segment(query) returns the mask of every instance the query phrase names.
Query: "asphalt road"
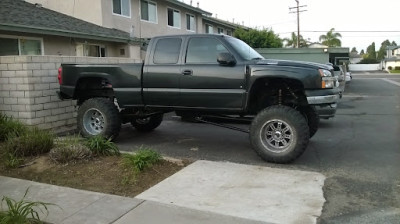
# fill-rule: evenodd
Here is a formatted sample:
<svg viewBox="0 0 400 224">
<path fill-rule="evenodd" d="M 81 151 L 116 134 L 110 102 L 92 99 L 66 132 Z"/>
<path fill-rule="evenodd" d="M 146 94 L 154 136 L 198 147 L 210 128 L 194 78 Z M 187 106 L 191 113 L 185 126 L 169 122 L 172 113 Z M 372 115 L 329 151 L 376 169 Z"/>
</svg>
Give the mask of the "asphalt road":
<svg viewBox="0 0 400 224">
<path fill-rule="evenodd" d="M 139 133 L 128 125 L 124 125 L 119 137 L 116 142 L 122 151 L 137 151 L 141 146 L 150 147 L 166 156 L 179 158 L 202 159 L 216 161 L 226 161 L 280 168 L 321 172 L 327 177 L 323 190 L 326 201 L 319 223 L 400 223 L 400 75 L 370 74 L 353 74 L 353 80 L 346 87 L 344 95 L 339 104 L 337 114 L 334 119 L 322 120 L 317 134 L 312 138 L 306 151 L 301 157 L 291 164 L 281 165 L 267 163 L 260 159 L 251 148 L 247 134 L 210 125 L 193 123 L 186 123 L 167 115 L 162 125 L 153 132 L 145 134 Z"/>
</svg>

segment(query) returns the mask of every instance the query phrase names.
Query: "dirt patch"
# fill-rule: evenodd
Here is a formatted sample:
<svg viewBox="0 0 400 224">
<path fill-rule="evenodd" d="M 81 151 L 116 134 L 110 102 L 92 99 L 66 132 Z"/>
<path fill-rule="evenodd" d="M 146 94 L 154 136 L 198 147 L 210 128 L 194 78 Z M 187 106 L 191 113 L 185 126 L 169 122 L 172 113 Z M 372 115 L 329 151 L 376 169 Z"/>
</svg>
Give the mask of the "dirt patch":
<svg viewBox="0 0 400 224">
<path fill-rule="evenodd" d="M 180 170 L 190 163 L 186 161 L 182 163 L 171 162 L 164 160 L 141 172 L 135 172 L 123 164 L 121 156 L 99 157 L 67 164 L 68 165 L 57 164 L 46 155 L 34 158 L 25 161 L 26 166 L 21 168 L 9 169 L 0 164 L 0 175 L 24 179 L 61 186 L 93 191 L 124 196 L 133 197 L 139 194 Z"/>
</svg>

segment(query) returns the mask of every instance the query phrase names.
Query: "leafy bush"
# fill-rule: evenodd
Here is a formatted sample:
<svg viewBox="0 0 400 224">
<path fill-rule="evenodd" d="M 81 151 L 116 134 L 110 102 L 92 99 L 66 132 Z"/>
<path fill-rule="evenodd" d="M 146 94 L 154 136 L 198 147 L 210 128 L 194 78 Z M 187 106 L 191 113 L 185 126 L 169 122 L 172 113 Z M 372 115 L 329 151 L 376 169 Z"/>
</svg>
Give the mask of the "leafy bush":
<svg viewBox="0 0 400 224">
<path fill-rule="evenodd" d="M 361 60 L 358 64 L 376 64 L 381 63 L 375 59 L 369 58 L 365 58 Z"/>
<path fill-rule="evenodd" d="M 0 212 L 0 224 L 21 224 L 38 223 L 42 223 L 39 216 L 38 209 L 42 213 L 46 212 L 46 216 L 49 214 L 47 206 L 54 205 L 50 203 L 38 202 L 25 201 L 25 198 L 28 192 L 29 188 L 28 188 L 25 193 L 23 197 L 20 201 L 16 201 L 3 195 L 2 203 L 5 202 L 8 208 L 6 212 Z"/>
<path fill-rule="evenodd" d="M 51 159 L 57 162 L 62 163 L 67 163 L 75 160 L 79 160 L 89 158 L 93 155 L 90 149 L 85 145 L 84 145 L 82 140 L 77 136 L 70 136 L 63 139 L 61 139 L 55 142 L 55 146 L 51 149 L 49 155 Z"/>
<path fill-rule="evenodd" d="M 400 66 L 395 66 L 395 69 L 393 70 L 400 70 Z"/>
<path fill-rule="evenodd" d="M 123 161 L 125 165 L 129 166 L 134 168 L 135 170 L 140 171 L 144 170 L 146 168 L 150 167 L 161 160 L 161 155 L 157 152 L 154 151 L 150 149 L 145 149 L 141 148 L 137 153 L 133 154 L 124 154 L 123 157 Z"/>
<path fill-rule="evenodd" d="M 3 157 L 4 163 L 7 168 L 16 168 L 23 164 L 24 161 L 25 160 L 20 157 L 18 157 L 14 155 L 11 153 L 5 153 Z"/>
<path fill-rule="evenodd" d="M 394 68 L 392 66 L 388 66 L 388 70 L 392 70 Z"/>
<path fill-rule="evenodd" d="M 50 132 L 45 130 L 41 130 L 37 128 L 29 128 L 24 132 L 19 135 L 9 136 L 5 143 L 6 151 L 14 156 L 18 157 L 29 156 L 34 156 L 46 153 L 50 151 L 53 146 L 53 136 Z"/>
<path fill-rule="evenodd" d="M 111 138 L 109 139 L 104 138 L 103 136 L 97 135 L 86 140 L 86 141 L 85 145 L 91 150 L 94 155 L 108 156 L 115 155 L 119 155 L 120 153 L 118 148 L 112 141 L 111 143 Z"/>
<path fill-rule="evenodd" d="M 0 113 L 0 142 L 7 140 L 8 136 L 19 136 L 27 130 L 27 127 L 24 125 L 19 121 L 12 119 L 12 118 Z"/>
</svg>

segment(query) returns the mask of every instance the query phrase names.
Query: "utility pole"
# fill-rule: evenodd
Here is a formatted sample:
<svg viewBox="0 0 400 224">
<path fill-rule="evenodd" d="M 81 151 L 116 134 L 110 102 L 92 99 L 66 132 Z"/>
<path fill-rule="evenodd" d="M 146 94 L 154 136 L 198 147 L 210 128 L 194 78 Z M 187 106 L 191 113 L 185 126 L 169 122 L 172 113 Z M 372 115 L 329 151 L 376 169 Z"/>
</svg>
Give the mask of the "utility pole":
<svg viewBox="0 0 400 224">
<path fill-rule="evenodd" d="M 308 11 L 306 10 L 302 10 L 300 11 L 301 6 L 302 7 L 306 7 L 308 5 L 304 5 L 300 6 L 299 0 L 295 0 L 297 4 L 297 6 L 295 7 L 289 7 L 289 10 L 297 9 L 296 10 L 295 12 L 291 11 L 290 13 L 297 13 L 297 44 L 296 44 L 298 49 L 300 46 L 300 12 L 303 12 Z"/>
</svg>

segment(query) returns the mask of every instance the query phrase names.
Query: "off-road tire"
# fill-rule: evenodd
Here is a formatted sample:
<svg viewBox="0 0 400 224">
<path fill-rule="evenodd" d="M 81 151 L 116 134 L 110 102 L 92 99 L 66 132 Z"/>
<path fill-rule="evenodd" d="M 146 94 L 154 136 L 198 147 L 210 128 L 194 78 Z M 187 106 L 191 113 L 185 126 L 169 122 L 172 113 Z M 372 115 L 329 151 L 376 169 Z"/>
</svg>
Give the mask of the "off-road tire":
<svg viewBox="0 0 400 224">
<path fill-rule="evenodd" d="M 319 115 L 314 106 L 308 106 L 306 107 L 302 107 L 300 110 L 306 118 L 309 127 L 309 131 L 310 137 L 311 138 L 314 136 L 318 129 L 320 121 Z"/>
<path fill-rule="evenodd" d="M 107 138 L 115 139 L 119 134 L 121 127 L 121 121 L 118 110 L 114 103 L 108 99 L 104 98 L 92 98 L 85 101 L 81 105 L 78 110 L 77 123 L 78 129 L 83 137 L 92 137 L 97 135 L 101 135 Z"/>
<path fill-rule="evenodd" d="M 162 122 L 163 118 L 163 114 L 157 114 L 146 118 L 139 118 L 131 121 L 131 125 L 136 128 L 137 131 L 142 132 L 148 132 L 152 131 L 159 126 Z"/>
<path fill-rule="evenodd" d="M 309 129 L 305 117 L 298 111 L 290 107 L 278 105 L 276 106 L 271 106 L 259 112 L 252 122 L 250 129 L 250 141 L 253 148 L 265 161 L 276 163 L 288 163 L 299 157 L 305 150 L 309 141 Z"/>
</svg>

